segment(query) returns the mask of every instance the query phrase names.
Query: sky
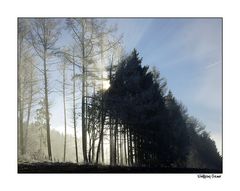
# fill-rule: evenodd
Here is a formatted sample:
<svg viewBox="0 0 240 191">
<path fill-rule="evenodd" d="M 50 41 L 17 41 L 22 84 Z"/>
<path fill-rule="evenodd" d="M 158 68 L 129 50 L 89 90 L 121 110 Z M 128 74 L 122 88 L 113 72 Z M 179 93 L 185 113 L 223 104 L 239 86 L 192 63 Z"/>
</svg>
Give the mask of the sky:
<svg viewBox="0 0 240 191">
<path fill-rule="evenodd" d="M 168 87 L 173 93 L 175 97 L 185 105 L 188 110 L 188 114 L 195 117 L 206 125 L 206 131 L 210 132 L 211 136 L 215 141 L 220 154 L 222 153 L 222 63 L 222 19 L 173 19 L 160 18 L 156 19 L 124 19 L 108 19 L 108 24 L 117 24 L 118 28 L 117 34 L 123 34 L 123 45 L 126 53 L 130 53 L 135 47 L 143 59 L 142 65 L 156 66 L 160 72 L 161 76 L 167 80 Z M 52 119 L 51 123 L 54 128 L 62 132 L 63 130 L 61 97 L 55 97 L 53 105 L 51 110 L 52 114 Z"/>
</svg>

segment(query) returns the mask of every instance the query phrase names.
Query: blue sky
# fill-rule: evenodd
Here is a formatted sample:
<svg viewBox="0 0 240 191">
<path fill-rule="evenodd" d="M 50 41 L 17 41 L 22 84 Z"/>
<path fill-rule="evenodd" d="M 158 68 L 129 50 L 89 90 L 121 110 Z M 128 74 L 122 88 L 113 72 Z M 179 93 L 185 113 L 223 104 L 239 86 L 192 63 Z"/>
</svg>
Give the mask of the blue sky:
<svg viewBox="0 0 240 191">
<path fill-rule="evenodd" d="M 216 144 L 221 154 L 221 141 L 222 119 L 221 115 L 222 111 L 222 42 L 222 19 L 171 19 L 108 19 L 108 24 L 118 24 L 118 34 L 123 34 L 123 43 L 126 53 L 130 53 L 134 47 L 138 50 L 143 60 L 143 65 L 156 66 L 159 70 L 162 77 L 166 78 L 168 84 L 168 88 L 172 91 L 176 98 L 186 106 L 189 114 L 194 116 L 206 125 L 206 130 L 211 133 L 212 138 L 216 141 Z M 59 126 L 61 120 L 57 123 L 54 116 L 52 122 L 53 126 Z M 55 103 L 52 111 L 57 113 L 57 108 L 62 106 Z M 58 116 L 63 114 L 58 113 Z"/>
</svg>

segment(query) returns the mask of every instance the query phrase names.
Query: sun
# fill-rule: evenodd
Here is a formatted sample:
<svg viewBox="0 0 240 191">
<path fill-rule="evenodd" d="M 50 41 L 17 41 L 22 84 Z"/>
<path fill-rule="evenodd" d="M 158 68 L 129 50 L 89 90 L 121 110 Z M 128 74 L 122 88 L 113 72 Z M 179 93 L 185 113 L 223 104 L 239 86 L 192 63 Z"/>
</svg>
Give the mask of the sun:
<svg viewBox="0 0 240 191">
<path fill-rule="evenodd" d="M 104 80 L 103 83 L 103 89 L 106 90 L 110 87 L 110 81 L 108 80 Z"/>
</svg>

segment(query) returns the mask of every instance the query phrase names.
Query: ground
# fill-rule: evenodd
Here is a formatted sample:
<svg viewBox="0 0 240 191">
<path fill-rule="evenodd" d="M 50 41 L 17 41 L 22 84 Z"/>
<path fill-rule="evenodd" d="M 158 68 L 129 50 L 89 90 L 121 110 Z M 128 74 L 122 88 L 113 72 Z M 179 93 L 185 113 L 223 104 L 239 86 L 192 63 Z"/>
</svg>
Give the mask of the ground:
<svg viewBox="0 0 240 191">
<path fill-rule="evenodd" d="M 120 166 L 98 165 L 82 165 L 74 163 L 58 163 L 43 162 L 39 163 L 19 163 L 18 166 L 18 173 L 221 173 L 223 172 L 219 170 L 207 169 L 203 169 L 183 168 L 173 168 L 151 167 L 132 167 Z"/>
</svg>

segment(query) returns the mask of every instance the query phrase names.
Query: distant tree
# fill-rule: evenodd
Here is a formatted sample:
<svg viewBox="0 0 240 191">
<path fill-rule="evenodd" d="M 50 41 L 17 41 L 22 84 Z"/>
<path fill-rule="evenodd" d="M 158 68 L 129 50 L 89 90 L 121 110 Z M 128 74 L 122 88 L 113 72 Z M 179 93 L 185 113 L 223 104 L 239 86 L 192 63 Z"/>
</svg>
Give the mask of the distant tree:
<svg viewBox="0 0 240 191">
<path fill-rule="evenodd" d="M 36 109 L 35 123 L 32 125 L 37 129 L 37 133 L 39 140 L 39 148 L 38 148 L 36 153 L 40 160 L 41 158 L 42 160 L 45 156 L 45 147 L 47 146 L 46 143 L 46 135 L 47 130 L 46 128 L 45 111 L 45 107 L 44 100 L 40 100 L 39 102 L 40 108 Z M 38 158 L 34 158 L 37 159 L 39 159 Z"/>
<path fill-rule="evenodd" d="M 187 120 L 188 129 L 190 136 L 190 153 L 188 159 L 188 166 L 194 168 L 203 168 L 216 169 L 221 170 L 222 168 L 222 158 L 218 152 L 214 141 L 211 139 L 210 134 L 205 131 L 205 126 L 195 118 L 190 116 Z"/>
</svg>

